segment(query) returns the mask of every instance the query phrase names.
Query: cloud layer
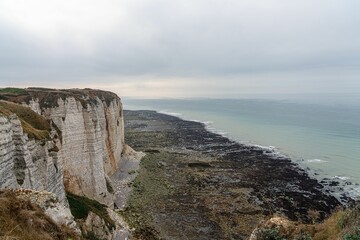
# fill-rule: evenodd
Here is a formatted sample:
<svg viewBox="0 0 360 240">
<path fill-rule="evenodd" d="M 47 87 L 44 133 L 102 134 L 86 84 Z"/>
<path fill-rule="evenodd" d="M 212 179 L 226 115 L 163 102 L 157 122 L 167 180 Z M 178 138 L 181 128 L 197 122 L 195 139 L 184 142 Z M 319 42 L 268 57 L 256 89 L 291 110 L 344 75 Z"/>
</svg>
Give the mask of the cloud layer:
<svg viewBox="0 0 360 240">
<path fill-rule="evenodd" d="M 30 86 L 39 85 L 57 87 L 96 87 L 115 90 L 122 95 L 152 97 L 231 96 L 236 97 L 246 93 L 338 92 L 343 93 L 360 90 L 360 17 L 358 13 L 360 2 L 355 0 L 316 0 L 289 1 L 281 0 L 227 0 L 223 1 L 207 0 L 190 1 L 140 0 L 76 0 L 72 1 L 46 0 L 2 0 L 0 4 L 0 86 Z"/>
</svg>

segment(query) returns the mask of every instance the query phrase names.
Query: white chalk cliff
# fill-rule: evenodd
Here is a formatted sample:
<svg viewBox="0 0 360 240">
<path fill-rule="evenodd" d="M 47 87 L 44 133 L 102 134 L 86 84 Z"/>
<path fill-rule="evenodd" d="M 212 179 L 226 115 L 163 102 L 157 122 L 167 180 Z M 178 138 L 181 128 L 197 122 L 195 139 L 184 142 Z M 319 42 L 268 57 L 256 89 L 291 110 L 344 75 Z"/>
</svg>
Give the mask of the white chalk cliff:
<svg viewBox="0 0 360 240">
<path fill-rule="evenodd" d="M 63 183 L 63 176 L 61 156 L 55 149 L 55 142 L 50 139 L 37 140 L 32 138 L 29 139 L 26 133 L 24 133 L 19 118 L 14 114 L 7 117 L 0 114 L 0 189 L 7 188 L 15 189 L 22 188 L 37 190 L 39 191 L 44 190 L 55 193 L 62 202 L 66 203 L 65 189 Z"/>
<path fill-rule="evenodd" d="M 60 153 L 62 160 L 64 172 L 64 183 L 66 190 L 78 195 L 83 195 L 110 206 L 113 202 L 113 197 L 112 193 L 108 192 L 107 183 L 108 175 L 114 173 L 121 158 L 121 154 L 124 144 L 124 135 L 122 111 L 121 103 L 119 98 L 115 97 L 108 103 L 96 97 L 94 102 L 86 102 L 86 106 L 83 106 L 81 102 L 70 96 L 64 99 L 57 99 L 58 106 L 51 108 L 42 108 L 42 115 L 51 120 L 57 127 L 61 131 L 62 141 Z"/>
<path fill-rule="evenodd" d="M 110 207 L 114 205 L 114 195 L 109 178 L 118 168 L 124 147 L 124 121 L 122 113 L 122 106 L 120 98 L 114 93 L 97 90 L 86 89 L 56 90 L 52 89 L 30 88 L 18 93 L 0 93 L 0 189 L 7 188 L 15 189 L 24 188 L 55 193 L 60 202 L 67 206 L 66 191 L 95 200 Z M 38 128 L 37 123 L 33 121 L 35 115 L 48 123 L 49 130 Z M 23 109 L 33 109 L 30 114 Z"/>
<path fill-rule="evenodd" d="M 58 132 L 60 141 L 51 140 L 46 142 L 31 140 L 23 133 L 20 122 L 15 115 L 11 116 L 2 116 L 0 120 L 1 127 L 0 142 L 1 159 L 0 163 L 2 167 L 0 171 L 1 177 L 0 188 L 9 187 L 14 188 L 19 187 L 40 190 L 47 190 L 56 194 L 62 199 L 64 190 L 60 190 L 63 181 L 66 191 L 85 196 L 110 206 L 113 204 L 113 194 L 108 191 L 107 182 L 108 176 L 115 172 L 121 159 L 121 154 L 124 147 L 124 128 L 122 112 L 122 105 L 119 97 L 112 93 L 88 89 L 84 90 L 66 90 L 28 89 L 27 103 L 23 100 L 21 104 L 29 107 L 35 112 L 40 114 L 51 122 L 52 130 Z M 55 144 L 59 150 L 55 153 L 49 153 L 48 149 L 52 148 L 51 144 Z M 10 98 L 6 100 L 21 101 L 19 98 Z M 16 175 L 22 179 L 20 184 L 16 179 Z"/>
</svg>

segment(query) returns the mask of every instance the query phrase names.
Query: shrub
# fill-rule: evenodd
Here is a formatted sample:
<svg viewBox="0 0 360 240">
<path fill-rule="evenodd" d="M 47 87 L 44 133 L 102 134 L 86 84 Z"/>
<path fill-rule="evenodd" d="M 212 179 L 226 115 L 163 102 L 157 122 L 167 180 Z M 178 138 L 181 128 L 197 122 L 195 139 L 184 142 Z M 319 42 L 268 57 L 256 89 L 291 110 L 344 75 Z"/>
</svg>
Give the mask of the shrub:
<svg viewBox="0 0 360 240">
<path fill-rule="evenodd" d="M 360 234 L 347 234 L 344 236 L 344 240 L 360 240 Z"/>
<path fill-rule="evenodd" d="M 28 92 L 24 89 L 20 88 L 13 88 L 7 87 L 9 88 L 0 88 L 0 93 L 8 93 L 21 94 L 25 94 Z"/>
<path fill-rule="evenodd" d="M 286 240 L 282 238 L 279 231 L 279 227 L 274 227 L 276 228 L 264 228 L 259 230 L 257 235 L 257 239 L 262 240 Z"/>
<path fill-rule="evenodd" d="M 295 239 L 293 240 L 312 240 L 311 236 L 307 233 L 303 232 L 301 232 L 293 238 Z"/>
<path fill-rule="evenodd" d="M 104 220 L 109 229 L 114 229 L 115 227 L 115 223 L 110 217 L 108 214 L 107 210 L 107 206 L 98 202 L 95 200 L 82 196 L 80 196 L 67 192 L 67 199 L 68 199 L 71 212 L 75 218 L 76 219 L 86 219 L 90 211 L 94 213 Z"/>
</svg>

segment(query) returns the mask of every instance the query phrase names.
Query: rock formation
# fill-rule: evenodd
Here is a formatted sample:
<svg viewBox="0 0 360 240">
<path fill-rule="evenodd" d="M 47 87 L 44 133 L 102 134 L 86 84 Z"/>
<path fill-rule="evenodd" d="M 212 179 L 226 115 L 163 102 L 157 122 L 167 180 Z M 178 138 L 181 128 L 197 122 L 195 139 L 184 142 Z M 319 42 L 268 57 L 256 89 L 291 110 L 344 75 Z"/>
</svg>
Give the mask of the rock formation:
<svg viewBox="0 0 360 240">
<path fill-rule="evenodd" d="M 43 138 L 37 139 L 37 137 L 28 137 L 29 133 L 25 133 L 22 124 L 26 125 L 30 124 L 23 119 L 19 119 L 17 115 L 5 110 L 5 108 L 14 110 L 17 106 L 14 104 L 0 102 L 0 109 L 3 113 L 0 112 L 0 189 L 5 188 L 13 188 L 11 189 L 22 188 L 31 189 L 40 191 L 45 190 L 55 193 L 61 202 L 66 203 L 65 191 L 63 183 L 63 176 L 61 156 L 56 145 L 56 132 L 48 132 L 49 136 Z M 28 111 L 28 118 L 32 118 L 36 114 Z M 26 112 L 27 109 L 19 107 L 21 111 Z M 41 131 L 37 129 L 32 129 L 29 131 Z"/>
<path fill-rule="evenodd" d="M 77 233 L 77 234 L 81 234 L 80 230 L 71 213 L 69 208 L 60 202 L 59 201 L 57 195 L 53 193 L 42 191 L 41 192 L 28 189 L 24 190 L 25 189 L 19 189 L 15 190 L 15 194 L 19 199 L 28 200 L 33 204 L 37 205 L 56 223 L 60 225 L 65 225 L 69 227 Z"/>
<path fill-rule="evenodd" d="M 121 100 L 116 94 L 99 90 L 83 89 L 60 90 L 39 88 L 17 89 L 0 89 L 0 189 L 8 188 L 13 189 L 30 189 L 39 191 L 54 193 L 64 208 L 62 212 L 69 213 L 69 204 L 66 197 L 66 192 L 96 200 L 100 203 L 111 208 L 114 206 L 114 191 L 109 177 L 117 170 L 125 147 L 124 140 L 124 127 Z M 82 228 L 104 238 L 110 239 L 114 236 L 124 236 L 128 233 L 124 229 L 125 223 L 121 224 L 115 213 L 108 209 L 110 217 L 117 223 L 114 229 L 100 233 L 103 225 L 99 217 L 90 212 Z"/>
<path fill-rule="evenodd" d="M 45 189 L 58 195 L 61 200 L 65 196 L 64 191 L 60 192 L 59 187 L 62 183 L 62 178 L 66 190 L 75 194 L 89 197 L 109 206 L 113 205 L 113 194 L 109 192 L 109 185 L 108 176 L 114 173 L 121 159 L 121 154 L 124 147 L 124 136 L 122 110 L 122 105 L 119 97 L 113 93 L 89 89 L 79 90 L 59 90 L 35 88 L 29 88 L 20 93 L 11 93 L 1 94 L 3 99 L 21 104 L 30 108 L 36 113 L 40 114 L 49 122 L 53 133 L 49 142 L 30 140 L 23 132 L 20 122 L 15 115 L 1 116 L 2 131 L 1 138 L 1 147 L 4 157 L 0 164 L 3 164 L 1 188 L 6 187 L 20 187 L 40 190 Z M 49 154 L 49 150 L 55 147 L 57 152 Z M 14 171 L 10 169 L 16 169 L 13 174 L 8 174 Z M 8 159 L 14 159 L 11 164 Z"/>
</svg>

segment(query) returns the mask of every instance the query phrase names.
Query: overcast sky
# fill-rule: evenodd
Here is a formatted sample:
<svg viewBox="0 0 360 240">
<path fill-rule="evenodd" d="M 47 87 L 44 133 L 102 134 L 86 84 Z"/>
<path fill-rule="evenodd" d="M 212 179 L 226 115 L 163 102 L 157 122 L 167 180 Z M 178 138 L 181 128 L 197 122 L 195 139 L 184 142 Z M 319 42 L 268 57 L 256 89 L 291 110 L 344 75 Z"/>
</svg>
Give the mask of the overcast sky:
<svg viewBox="0 0 360 240">
<path fill-rule="evenodd" d="M 360 0 L 354 0 L 167 0 L 0 0 L 0 86 L 39 86 L 60 88 L 87 87 L 111 90 L 122 96 L 141 97 L 240 97 L 247 94 L 284 93 L 360 93 Z"/>
</svg>

